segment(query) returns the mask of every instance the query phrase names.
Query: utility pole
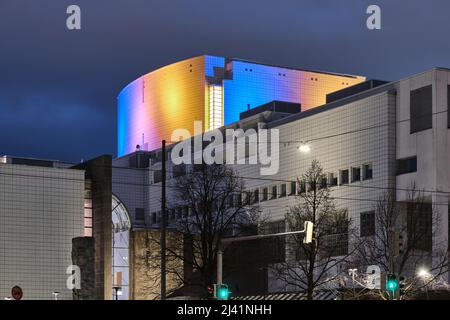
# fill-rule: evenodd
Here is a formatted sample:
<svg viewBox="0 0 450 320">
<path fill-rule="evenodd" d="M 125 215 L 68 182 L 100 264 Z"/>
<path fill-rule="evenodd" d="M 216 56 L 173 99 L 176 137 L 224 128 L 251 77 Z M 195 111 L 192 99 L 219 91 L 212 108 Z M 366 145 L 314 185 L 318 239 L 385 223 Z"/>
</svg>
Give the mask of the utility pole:
<svg viewBox="0 0 450 320">
<path fill-rule="evenodd" d="M 162 166 L 161 171 L 162 175 L 161 194 L 161 221 L 160 230 L 161 264 L 161 273 L 160 282 L 161 296 L 161 300 L 166 300 L 166 224 L 167 226 L 166 217 L 166 141 L 162 139 Z"/>
</svg>

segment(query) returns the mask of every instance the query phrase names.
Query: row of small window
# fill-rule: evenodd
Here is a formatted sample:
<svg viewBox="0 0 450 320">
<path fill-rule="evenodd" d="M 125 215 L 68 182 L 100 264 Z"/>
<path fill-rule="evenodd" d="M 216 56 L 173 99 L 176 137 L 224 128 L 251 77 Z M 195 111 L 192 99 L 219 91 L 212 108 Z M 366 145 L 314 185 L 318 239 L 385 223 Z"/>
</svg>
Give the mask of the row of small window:
<svg viewBox="0 0 450 320">
<path fill-rule="evenodd" d="M 181 207 L 174 208 L 170 209 L 167 209 L 167 217 L 168 223 L 174 222 L 182 219 L 186 219 L 187 217 L 192 216 L 192 211 L 187 206 L 183 206 Z M 161 219 L 161 211 L 157 211 L 159 212 L 153 212 L 151 215 L 151 223 L 154 224 L 160 223 Z"/>
<path fill-rule="evenodd" d="M 276 185 L 270 187 L 270 195 L 269 192 L 269 187 L 263 187 L 260 195 L 260 189 L 257 189 L 251 192 L 247 192 L 247 194 L 252 194 L 253 196 L 252 202 L 265 201 L 304 193 L 315 188 L 312 186 L 307 186 L 306 182 L 300 181 L 298 184 L 295 180 L 290 183 L 289 195 L 287 189 L 287 184 L 285 183 L 278 186 Z M 339 185 L 345 185 L 349 183 L 349 169 L 340 170 L 339 184 L 338 181 L 338 177 L 333 173 L 329 173 L 321 182 L 318 187 L 318 189 L 322 189 Z M 361 167 L 351 167 L 351 183 L 358 182 L 370 179 L 373 177 L 372 164 L 366 164 Z M 360 174 L 362 169 L 362 175 Z"/>
<path fill-rule="evenodd" d="M 184 164 L 180 164 L 178 165 L 174 165 L 172 168 L 172 178 L 177 178 L 186 175 L 186 165 Z M 155 170 L 153 174 L 153 183 L 158 183 L 162 181 L 162 171 L 160 170 Z M 194 171 L 196 171 L 196 165 L 194 165 Z"/>
</svg>

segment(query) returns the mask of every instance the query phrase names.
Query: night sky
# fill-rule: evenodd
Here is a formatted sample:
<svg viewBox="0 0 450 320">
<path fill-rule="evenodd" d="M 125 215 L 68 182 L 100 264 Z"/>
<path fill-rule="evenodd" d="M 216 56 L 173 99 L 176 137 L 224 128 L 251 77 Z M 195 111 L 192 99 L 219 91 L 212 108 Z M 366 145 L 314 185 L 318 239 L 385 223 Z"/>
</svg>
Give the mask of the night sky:
<svg viewBox="0 0 450 320">
<path fill-rule="evenodd" d="M 437 66 L 450 67 L 450 0 L 394 0 L 304 0 L 70 0 L 0 0 L 0 154 L 54 159 L 77 162 L 105 153 L 116 154 L 116 98 L 121 88 L 139 76 L 161 66 L 196 55 L 208 54 L 253 60 L 265 63 L 310 69 L 355 74 L 385 80 L 393 80 Z M 382 10 L 382 30 L 372 32 L 366 28 L 366 8 L 371 4 L 378 4 Z M 71 4 L 80 5 L 82 12 L 82 31 L 69 31 L 66 27 L 66 8 Z"/>
</svg>

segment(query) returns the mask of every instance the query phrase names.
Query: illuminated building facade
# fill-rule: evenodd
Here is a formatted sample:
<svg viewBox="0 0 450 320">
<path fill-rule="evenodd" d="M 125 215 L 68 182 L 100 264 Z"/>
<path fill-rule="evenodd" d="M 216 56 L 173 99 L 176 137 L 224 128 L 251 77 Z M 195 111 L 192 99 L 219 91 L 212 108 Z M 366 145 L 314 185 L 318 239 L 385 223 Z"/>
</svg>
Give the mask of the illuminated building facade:
<svg viewBox="0 0 450 320">
<path fill-rule="evenodd" d="M 230 128 L 254 128 L 262 124 L 264 128 L 278 129 L 280 142 L 289 141 L 300 143 L 279 143 L 279 171 L 268 179 L 260 174 L 260 164 L 240 164 L 232 165 L 245 184 L 245 194 L 259 194 L 256 203 L 269 226 L 275 229 L 274 233 L 286 231 L 285 219 L 287 208 L 299 204 L 295 196 L 307 191 L 309 187 L 301 181 L 302 176 L 310 167 L 313 160 L 318 160 L 324 171 L 331 196 L 336 200 L 337 207 L 345 209 L 351 219 L 353 232 L 363 240 L 375 236 L 375 232 L 380 232 L 375 215 L 380 198 L 389 195 L 399 203 L 406 203 L 412 186 L 422 191 L 425 202 L 423 212 L 424 225 L 433 226 L 424 228 L 420 245 L 423 250 L 430 253 L 430 257 L 436 257 L 447 252 L 449 243 L 449 218 L 450 190 L 449 148 L 446 142 L 450 140 L 450 69 L 436 68 L 390 83 L 371 80 L 328 96 L 326 104 L 308 111 L 295 113 L 282 117 L 276 117 L 277 112 L 264 108 L 251 110 L 246 117 L 229 125 Z M 158 230 L 161 224 L 161 150 L 145 151 L 141 150 L 113 160 L 113 193 L 124 202 L 130 213 L 132 230 Z M 176 167 L 169 159 L 166 164 L 167 170 L 167 182 L 168 224 L 173 229 L 183 218 L 183 206 L 173 206 L 178 203 L 171 190 L 179 179 L 194 172 L 194 168 L 188 165 L 181 174 Z M 275 274 L 268 272 L 264 277 L 264 291 L 271 293 L 296 291 L 299 287 L 280 282 Z M 336 256 L 351 253 L 353 235 L 344 233 L 329 235 L 337 249 Z M 240 269 L 238 274 L 225 280 L 235 296 L 244 291 L 242 279 L 236 278 L 244 273 Z M 289 250 L 284 250 L 277 263 L 289 261 L 294 258 Z M 412 277 L 416 272 L 414 262 L 404 268 L 405 277 Z M 431 270 L 433 261 L 424 259 L 422 264 Z M 302 151 L 300 141 L 307 141 L 308 149 Z M 397 228 L 405 228 L 405 240 L 410 227 L 399 224 Z M 405 207 L 405 214 L 414 214 L 413 208 Z M 435 214 L 440 223 L 433 223 L 431 212 Z M 335 268 L 330 274 L 348 270 Z M 448 272 L 442 276 L 448 280 Z"/>
<path fill-rule="evenodd" d="M 202 121 L 204 131 L 232 123 L 238 120 L 241 112 L 275 100 L 301 104 L 302 111 L 325 104 L 326 94 L 337 91 L 364 81 L 365 77 L 302 70 L 268 65 L 246 61 L 213 56 L 203 55 L 168 65 L 140 77 L 124 88 L 118 96 L 118 157 L 135 151 L 138 144 L 142 150 L 150 151 L 159 148 L 162 138 L 170 141 L 172 132 L 176 129 L 186 129 L 193 133 L 194 121 Z"/>
</svg>

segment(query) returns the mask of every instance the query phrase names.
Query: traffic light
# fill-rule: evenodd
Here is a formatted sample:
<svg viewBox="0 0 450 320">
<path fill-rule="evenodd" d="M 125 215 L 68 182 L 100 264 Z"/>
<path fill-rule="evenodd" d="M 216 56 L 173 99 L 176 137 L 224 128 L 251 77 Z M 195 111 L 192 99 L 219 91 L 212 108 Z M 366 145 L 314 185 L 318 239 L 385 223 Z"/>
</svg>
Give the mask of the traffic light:
<svg viewBox="0 0 450 320">
<path fill-rule="evenodd" d="M 397 276 L 394 274 L 388 274 L 387 277 L 386 285 L 386 289 L 391 300 L 396 299 L 399 297 L 399 282 Z"/>
<path fill-rule="evenodd" d="M 219 285 L 215 285 L 215 298 L 218 300 L 228 300 L 230 295 L 230 291 L 228 290 L 228 286 L 225 284 L 221 284 Z"/>
<path fill-rule="evenodd" d="M 400 297 L 404 295 L 405 295 L 406 291 L 406 282 L 404 277 L 400 276 L 399 279 L 399 295 Z"/>
<path fill-rule="evenodd" d="M 389 274 L 387 278 L 387 282 L 386 286 L 387 290 L 392 291 L 394 291 L 398 289 L 398 282 L 397 278 L 395 274 Z"/>
<path fill-rule="evenodd" d="M 208 285 L 206 289 L 207 289 L 207 299 L 209 299 L 210 300 L 215 298 L 215 290 L 213 285 Z"/>
<path fill-rule="evenodd" d="M 305 221 L 304 224 L 305 236 L 303 242 L 304 244 L 308 244 L 312 242 L 313 236 L 313 222 L 309 221 Z"/>
</svg>

